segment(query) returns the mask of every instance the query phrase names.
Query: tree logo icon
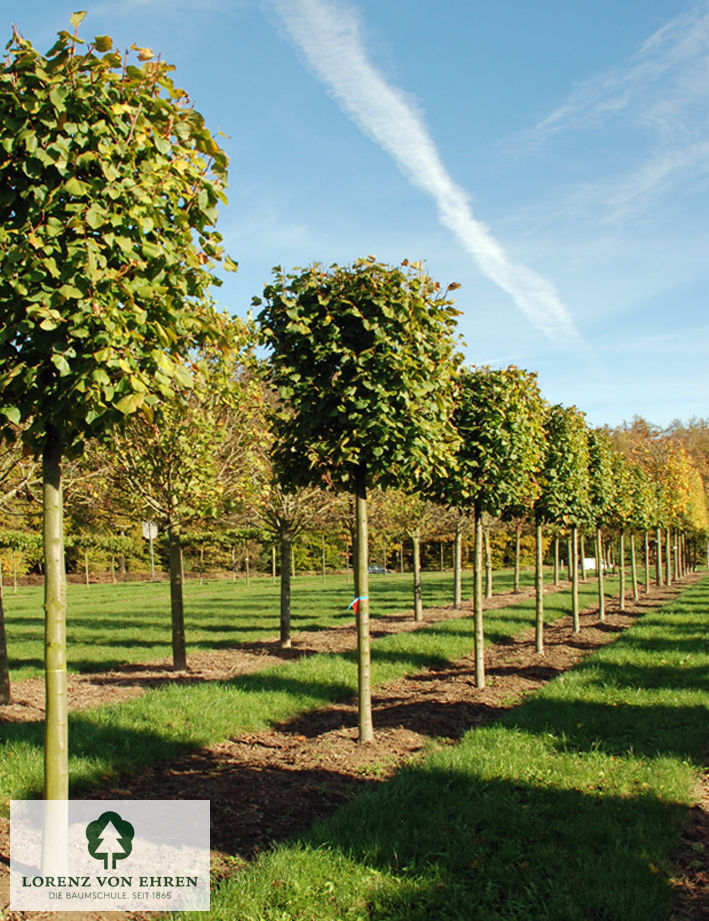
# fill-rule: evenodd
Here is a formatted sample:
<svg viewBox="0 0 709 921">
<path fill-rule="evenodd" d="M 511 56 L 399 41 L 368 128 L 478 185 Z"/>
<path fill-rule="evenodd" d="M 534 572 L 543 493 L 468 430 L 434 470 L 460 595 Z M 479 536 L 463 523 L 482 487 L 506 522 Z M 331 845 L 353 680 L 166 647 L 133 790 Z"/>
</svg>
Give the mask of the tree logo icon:
<svg viewBox="0 0 709 921">
<path fill-rule="evenodd" d="M 116 869 L 116 861 L 124 859 L 129 856 L 132 850 L 132 843 L 135 832 L 132 824 L 122 818 L 118 813 L 111 811 L 106 811 L 86 827 L 86 835 L 88 842 L 88 850 L 91 856 L 98 860 L 103 860 L 104 870 Z"/>
</svg>

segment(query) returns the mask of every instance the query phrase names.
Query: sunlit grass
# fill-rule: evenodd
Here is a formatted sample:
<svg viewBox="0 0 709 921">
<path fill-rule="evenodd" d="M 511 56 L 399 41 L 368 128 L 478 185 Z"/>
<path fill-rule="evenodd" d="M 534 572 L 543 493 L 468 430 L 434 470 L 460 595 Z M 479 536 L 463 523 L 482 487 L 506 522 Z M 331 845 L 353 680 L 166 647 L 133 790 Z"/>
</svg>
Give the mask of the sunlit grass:
<svg viewBox="0 0 709 921">
<path fill-rule="evenodd" d="M 646 615 L 636 626 L 504 716 L 496 725 L 469 732 L 458 745 L 442 745 L 433 740 L 425 762 L 402 769 L 392 780 L 358 796 L 333 817 L 290 844 L 279 846 L 221 885 L 212 896 L 211 918 L 232 921 L 471 921 L 495 919 L 510 921 L 665 921 L 669 916 L 671 863 L 709 738 L 709 577 L 662 608 Z"/>
</svg>

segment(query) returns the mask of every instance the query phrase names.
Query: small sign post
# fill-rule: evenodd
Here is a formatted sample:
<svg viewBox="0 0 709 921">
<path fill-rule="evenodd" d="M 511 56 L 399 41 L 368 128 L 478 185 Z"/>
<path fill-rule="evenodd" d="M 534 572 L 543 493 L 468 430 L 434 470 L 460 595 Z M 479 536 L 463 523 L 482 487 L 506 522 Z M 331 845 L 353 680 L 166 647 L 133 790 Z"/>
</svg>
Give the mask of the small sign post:
<svg viewBox="0 0 709 921">
<path fill-rule="evenodd" d="M 156 580 L 155 574 L 154 551 L 154 547 L 153 543 L 158 534 L 158 527 L 154 522 L 142 521 L 142 532 L 145 539 L 149 540 L 151 567 L 151 579 L 154 583 Z"/>
</svg>

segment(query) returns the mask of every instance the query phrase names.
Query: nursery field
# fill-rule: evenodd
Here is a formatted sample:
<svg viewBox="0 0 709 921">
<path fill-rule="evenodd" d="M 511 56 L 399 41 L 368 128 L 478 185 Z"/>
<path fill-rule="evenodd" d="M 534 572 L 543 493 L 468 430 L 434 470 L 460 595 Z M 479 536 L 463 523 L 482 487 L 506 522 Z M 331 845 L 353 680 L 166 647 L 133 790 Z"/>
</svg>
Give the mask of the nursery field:
<svg viewBox="0 0 709 921">
<path fill-rule="evenodd" d="M 72 797 L 210 798 L 215 817 L 212 907 L 209 917 L 243 921 L 373 921 L 377 919 L 608 919 L 669 921 L 672 903 L 683 890 L 690 909 L 676 918 L 700 920 L 706 825 L 689 835 L 683 871 L 677 864 L 682 831 L 695 801 L 709 734 L 709 577 L 690 577 L 684 585 L 661 591 L 620 615 L 610 603 L 607 623 L 599 625 L 593 611 L 595 583 L 582 586 L 581 606 L 588 608 L 580 636 L 570 633 L 568 590 L 547 595 L 548 645 L 544 660 L 532 653 L 533 599 L 498 596 L 486 613 L 490 688 L 481 692 L 472 686 L 473 619 L 465 615 L 378 637 L 373 646 L 376 742 L 357 746 L 353 705 L 356 670 L 352 651 L 305 656 L 221 681 L 189 680 L 145 687 L 136 699 L 73 712 L 70 727 Z M 40 720 L 8 721 L 1 727 L 0 790 L 4 815 L 10 798 L 36 797 L 42 789 L 42 726 Z M 392 611 L 405 610 L 411 578 L 375 577 Z M 336 614 L 311 619 L 313 639 L 341 623 Z M 208 591 L 245 590 L 245 585 L 190 585 L 191 598 Z M 447 593 L 450 579 L 426 573 L 426 581 Z M 569 671 L 564 670 L 600 643 L 610 643 Z M 321 581 L 303 579 L 314 595 L 323 595 Z M 350 589 L 344 580 L 338 588 L 346 602 Z M 266 591 L 267 584 L 252 583 L 248 590 Z"/>
<path fill-rule="evenodd" d="M 127 582 L 116 584 L 67 585 L 67 640 L 68 668 L 74 672 L 109 669 L 125 663 L 147 662 L 169 657 L 171 636 L 169 583 L 165 582 Z M 279 585 L 266 576 L 249 580 L 223 580 L 187 581 L 184 586 L 187 650 L 221 650 L 279 634 Z M 16 593 L 6 587 L 4 592 L 11 676 L 15 679 L 40 675 L 43 667 L 43 631 L 42 588 L 38 586 L 19 586 Z M 353 622 L 352 612 L 346 609 L 352 598 L 352 575 L 328 575 L 324 583 L 321 576 L 295 576 L 292 583 L 292 632 L 318 630 Z M 404 611 L 412 606 L 412 575 L 392 573 L 384 575 L 371 575 L 372 618 Z M 422 585 L 424 606 L 435 607 L 451 604 L 453 590 L 451 573 L 425 572 Z M 513 584 L 512 569 L 495 572 L 495 593 L 510 592 Z M 472 575 L 463 574 L 463 598 L 472 595 Z M 521 586 L 532 585 L 532 571 L 522 571 Z"/>
</svg>

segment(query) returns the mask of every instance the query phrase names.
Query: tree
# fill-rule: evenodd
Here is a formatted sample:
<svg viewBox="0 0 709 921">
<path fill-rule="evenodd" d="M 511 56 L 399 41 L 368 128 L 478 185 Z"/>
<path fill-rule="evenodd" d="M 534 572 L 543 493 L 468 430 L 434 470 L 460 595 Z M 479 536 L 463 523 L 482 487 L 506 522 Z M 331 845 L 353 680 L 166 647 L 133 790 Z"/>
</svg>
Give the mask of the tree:
<svg viewBox="0 0 709 921">
<path fill-rule="evenodd" d="M 456 363 L 454 329 L 457 312 L 446 295 L 455 285 L 442 292 L 417 263 L 391 267 L 369 256 L 348 267 L 316 265 L 287 275 L 277 266 L 274 282 L 263 290 L 266 304 L 258 316 L 269 352 L 270 375 L 280 400 L 274 411 L 274 464 L 285 489 L 314 484 L 348 492 L 355 497 L 356 515 L 355 603 L 358 635 L 359 741 L 372 740 L 370 681 L 367 491 L 375 484 L 407 486 L 426 481 L 432 471 L 446 467 L 455 438 L 450 422 L 453 376 Z"/>
<path fill-rule="evenodd" d="M 531 506 L 537 493 L 536 476 L 540 467 L 543 442 L 543 403 L 535 375 L 510 365 L 507 369 L 462 368 L 458 377 L 458 395 L 454 421 L 459 438 L 455 467 L 438 486 L 445 502 L 453 507 L 471 511 L 474 522 L 475 543 L 474 562 L 475 677 L 476 687 L 485 687 L 482 585 L 482 541 L 483 514 L 497 515 L 506 508 Z"/>
<path fill-rule="evenodd" d="M 86 47 L 76 33 L 84 13 L 72 15 L 73 35 L 63 30 L 45 57 L 15 30 L 0 75 L 0 187 L 0 389 L 3 424 L 21 424 L 23 441 L 31 452 L 42 457 L 47 699 L 45 749 L 45 798 L 68 798 L 62 460 L 90 436 L 103 433 L 138 409 L 149 414 L 160 399 L 172 397 L 174 383 L 190 383 L 182 361 L 192 346 L 215 330 L 208 288 L 215 280 L 210 267 L 221 255 L 220 238 L 214 229 L 217 202 L 224 199 L 226 157 L 169 76 L 170 67 L 146 49 L 137 49 L 138 67 L 112 50 L 111 38 L 101 35 Z"/>
<path fill-rule="evenodd" d="M 613 507 L 616 491 L 613 465 L 614 449 L 610 436 L 607 431 L 600 429 L 593 429 L 588 432 L 589 462 L 589 492 L 590 516 L 596 530 L 596 565 L 598 584 L 599 620 L 605 620 L 604 556 L 603 539 L 603 528 L 611 522 Z"/>
<path fill-rule="evenodd" d="M 258 479 L 255 474 L 258 462 L 260 441 L 264 436 L 263 422 L 262 389 L 251 370 L 252 331 L 247 324 L 235 318 L 223 321 L 219 348 L 205 347 L 196 355 L 192 368 L 196 386 L 177 390 L 172 400 L 156 407 L 149 418 L 137 415 L 112 435 L 111 450 L 114 460 L 115 487 L 123 491 L 127 500 L 139 502 L 167 530 L 169 554 L 173 667 L 181 671 L 187 667 L 183 593 L 182 548 L 183 531 L 187 525 L 215 519 L 228 513 Z"/>
<path fill-rule="evenodd" d="M 572 578 L 572 613 L 575 633 L 580 631 L 578 599 L 578 526 L 589 518 L 589 446 L 584 414 L 575 407 L 564 407 L 558 404 L 551 407 L 547 419 L 547 441 L 548 449 L 542 481 L 542 488 L 537 508 L 541 520 L 563 524 L 572 528 L 571 574 Z"/>
</svg>

